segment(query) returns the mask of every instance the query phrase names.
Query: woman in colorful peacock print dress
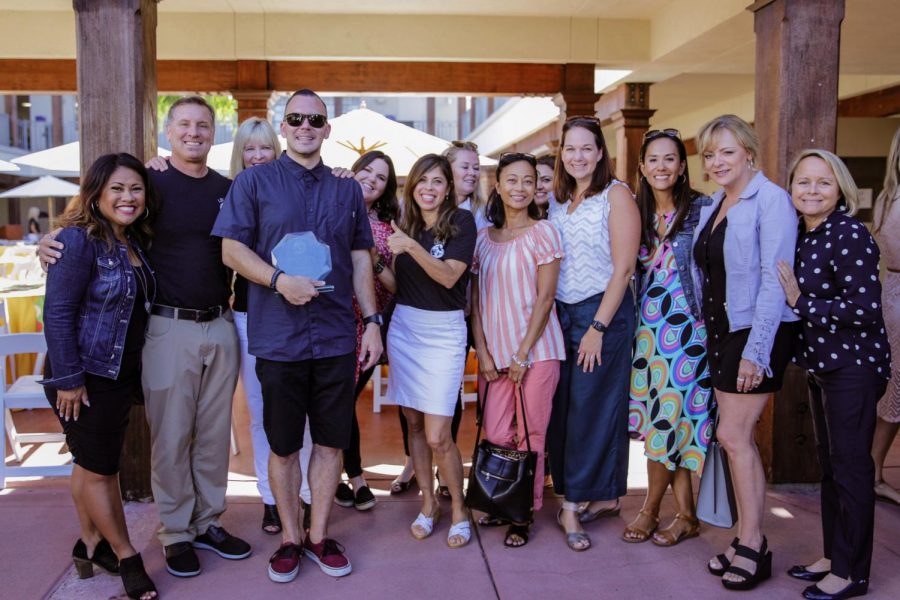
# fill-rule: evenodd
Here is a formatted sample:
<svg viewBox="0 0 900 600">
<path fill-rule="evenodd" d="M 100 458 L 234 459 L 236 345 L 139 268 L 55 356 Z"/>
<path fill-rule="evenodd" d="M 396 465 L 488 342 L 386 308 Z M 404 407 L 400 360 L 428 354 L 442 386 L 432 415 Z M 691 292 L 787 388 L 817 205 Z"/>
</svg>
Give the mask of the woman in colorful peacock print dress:
<svg viewBox="0 0 900 600">
<path fill-rule="evenodd" d="M 710 418 L 711 390 L 706 357 L 706 332 L 691 281 L 692 264 L 691 239 L 701 208 L 710 201 L 691 189 L 687 168 L 685 148 L 676 129 L 650 131 L 645 136 L 640 152 L 640 178 L 637 197 L 642 219 L 642 244 L 638 259 L 643 273 L 640 298 L 640 321 L 636 336 L 631 378 L 631 398 L 629 410 L 629 429 L 632 435 L 644 440 L 649 482 L 647 496 L 639 513 L 623 533 L 622 539 L 632 544 L 652 539 L 656 545 L 669 546 L 699 534 L 692 492 L 691 472 L 701 473 L 713 424 Z M 678 511 L 672 524 L 658 531 L 660 503 L 669 484 L 673 489 Z"/>
</svg>

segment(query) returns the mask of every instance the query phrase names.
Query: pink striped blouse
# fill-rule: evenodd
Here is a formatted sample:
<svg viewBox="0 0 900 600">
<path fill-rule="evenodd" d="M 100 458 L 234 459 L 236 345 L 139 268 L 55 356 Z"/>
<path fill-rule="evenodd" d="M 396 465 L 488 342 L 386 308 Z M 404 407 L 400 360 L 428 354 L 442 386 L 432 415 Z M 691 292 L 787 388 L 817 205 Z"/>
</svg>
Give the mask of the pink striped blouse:
<svg viewBox="0 0 900 600">
<path fill-rule="evenodd" d="M 493 242 L 488 234 L 492 227 L 479 230 L 471 272 L 478 275 L 480 313 L 488 348 L 498 370 L 510 367 L 512 354 L 516 352 L 526 332 L 537 294 L 537 267 L 563 257 L 562 242 L 557 228 L 548 221 L 539 221 L 524 234 L 507 242 Z M 554 305 L 551 310 L 545 330 L 533 347 L 528 358 L 533 361 L 562 360 L 566 357 L 562 332 Z"/>
</svg>

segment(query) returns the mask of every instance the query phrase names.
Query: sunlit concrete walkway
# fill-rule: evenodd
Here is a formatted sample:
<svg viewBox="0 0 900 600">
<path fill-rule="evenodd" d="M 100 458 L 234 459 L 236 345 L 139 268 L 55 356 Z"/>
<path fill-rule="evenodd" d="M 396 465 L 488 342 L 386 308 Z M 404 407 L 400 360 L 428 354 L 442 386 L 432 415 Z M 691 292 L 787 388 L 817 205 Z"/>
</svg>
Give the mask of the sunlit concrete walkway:
<svg viewBox="0 0 900 600">
<path fill-rule="evenodd" d="M 236 412 L 241 453 L 232 459 L 226 528 L 253 544 L 254 554 L 244 561 L 226 561 L 211 553 L 199 551 L 204 573 L 192 579 L 176 579 L 165 572 L 161 546 L 154 534 L 158 522 L 153 504 L 130 503 L 126 508 L 131 534 L 164 598 L 216 599 L 273 598 L 462 598 L 469 599 L 574 598 L 609 599 L 654 598 L 734 598 L 704 568 L 705 561 L 728 545 L 735 532 L 705 526 L 701 536 L 672 548 L 620 542 L 619 535 L 640 508 L 645 480 L 639 445 L 633 443 L 629 492 L 620 517 L 601 520 L 587 526 L 594 545 L 587 553 L 570 552 L 554 519 L 560 500 L 550 496 L 537 519 L 530 543 L 520 550 L 502 547 L 503 529 L 481 529 L 466 548 L 451 551 L 444 542 L 449 524 L 445 517 L 429 540 L 417 541 L 407 531 L 420 506 L 414 494 L 391 498 L 386 491 L 403 458 L 395 407 L 373 415 L 369 400 L 359 405 L 364 435 L 363 454 L 369 480 L 380 503 L 367 513 L 334 506 L 329 533 L 347 547 L 355 572 L 340 580 L 325 576 L 312 561 L 303 559 L 300 576 L 290 584 L 274 584 L 266 578 L 267 561 L 279 540 L 260 531 L 261 506 L 252 477 L 251 452 L 242 401 L 239 397 Z M 0 599 L 52 598 L 69 600 L 124 597 L 119 579 L 100 574 L 85 582 L 77 579 L 68 554 L 79 532 L 65 479 L 13 482 L 0 495 Z M 817 490 L 812 486 L 770 489 L 768 496 L 765 530 L 774 553 L 774 577 L 745 597 L 798 599 L 805 584 L 783 575 L 791 565 L 818 557 L 821 549 Z M 878 503 L 876 511 L 875 557 L 870 598 L 900 599 L 900 507 Z M 900 446 L 896 443 L 885 478 L 900 487 Z M 464 449 L 472 447 L 474 410 L 469 404 L 460 442 Z M 668 497 L 662 515 L 665 524 L 675 511 Z"/>
</svg>

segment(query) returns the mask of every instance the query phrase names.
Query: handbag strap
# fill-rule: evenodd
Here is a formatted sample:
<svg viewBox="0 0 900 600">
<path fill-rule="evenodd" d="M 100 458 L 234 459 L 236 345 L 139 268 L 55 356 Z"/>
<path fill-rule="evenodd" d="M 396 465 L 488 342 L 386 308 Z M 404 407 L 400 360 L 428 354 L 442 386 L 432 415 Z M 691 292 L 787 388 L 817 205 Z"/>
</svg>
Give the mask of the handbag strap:
<svg viewBox="0 0 900 600">
<path fill-rule="evenodd" d="M 481 439 L 486 402 L 490 383 L 486 381 L 483 396 L 479 391 L 478 398 L 478 404 L 480 412 L 480 417 L 477 421 L 477 430 L 475 444 L 475 452 L 476 452 Z M 527 449 L 530 453 L 532 450 L 530 442 L 530 437 L 528 428 L 523 386 L 519 383 L 515 385 L 519 393 L 519 398 L 521 405 L 521 411 Z"/>
</svg>

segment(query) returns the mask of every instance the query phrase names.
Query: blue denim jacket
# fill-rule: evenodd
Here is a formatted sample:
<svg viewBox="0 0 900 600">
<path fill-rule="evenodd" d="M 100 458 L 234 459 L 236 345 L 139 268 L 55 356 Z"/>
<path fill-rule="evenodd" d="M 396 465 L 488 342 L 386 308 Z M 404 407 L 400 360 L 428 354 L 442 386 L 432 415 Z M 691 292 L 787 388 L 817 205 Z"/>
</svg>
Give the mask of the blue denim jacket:
<svg viewBox="0 0 900 600">
<path fill-rule="evenodd" d="M 78 227 L 69 227 L 62 230 L 56 238 L 66 246 L 63 255 L 48 271 L 44 309 L 44 327 L 53 377 L 39 382 L 60 389 L 71 389 L 84 385 L 85 372 L 112 379 L 118 378 L 128 326 L 134 305 L 137 283 L 129 259 L 126 245 L 117 242 L 111 252 L 105 241 L 87 237 L 87 231 Z M 132 247 L 149 270 L 148 261 L 137 244 L 132 242 Z"/>
<path fill-rule="evenodd" d="M 724 257 L 727 274 L 726 291 L 726 310 L 729 320 L 730 331 L 752 328 L 741 356 L 761 367 L 771 376 L 769 364 L 772 346 L 780 322 L 791 322 L 799 320 L 787 304 L 785 294 L 778 278 L 777 261 L 783 260 L 792 265 L 797 237 L 797 214 L 786 191 L 770 181 L 759 171 L 753 178 L 742 193 L 738 202 L 728 211 L 724 245 Z M 694 231 L 693 244 L 725 196 L 724 189 L 713 193 L 711 204 L 702 208 L 699 221 Z M 702 306 L 702 274 L 694 264 L 694 283 L 696 296 Z"/>
<path fill-rule="evenodd" d="M 689 308 L 695 319 L 702 320 L 702 315 L 699 302 L 694 288 L 692 277 L 694 262 L 692 249 L 693 245 L 693 234 L 700 217 L 701 208 L 709 205 L 712 201 L 711 197 L 701 195 L 694 198 L 688 213 L 682 223 L 681 230 L 675 234 L 671 244 L 683 292 Z M 643 270 L 641 285 L 641 297 L 646 290 L 648 283 L 649 271 Z"/>
</svg>

